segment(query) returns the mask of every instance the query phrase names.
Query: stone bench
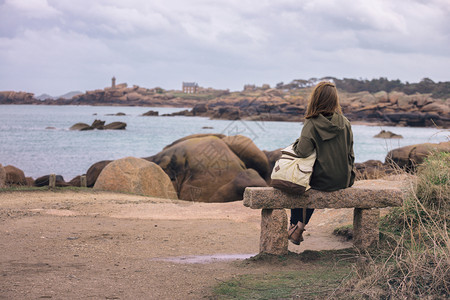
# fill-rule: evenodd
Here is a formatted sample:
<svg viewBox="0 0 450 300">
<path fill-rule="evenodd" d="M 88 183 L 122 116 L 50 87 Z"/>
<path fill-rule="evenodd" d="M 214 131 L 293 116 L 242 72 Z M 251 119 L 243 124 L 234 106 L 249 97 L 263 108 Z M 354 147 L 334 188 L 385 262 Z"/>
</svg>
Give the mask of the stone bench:
<svg viewBox="0 0 450 300">
<path fill-rule="evenodd" d="M 401 181 L 373 180 L 356 181 L 352 187 L 331 192 L 325 192 L 311 189 L 302 195 L 292 195 L 270 187 L 246 187 L 244 194 L 244 206 L 254 209 L 262 209 L 260 245 L 260 253 L 265 253 L 277 255 L 284 255 L 288 253 L 288 235 L 287 231 L 288 221 L 285 209 L 300 208 L 304 207 L 317 209 L 332 208 L 354 208 L 353 231 L 353 241 L 355 246 L 361 249 L 366 249 L 379 241 L 379 228 L 380 208 L 402 206 L 404 195 L 405 182 Z"/>
</svg>

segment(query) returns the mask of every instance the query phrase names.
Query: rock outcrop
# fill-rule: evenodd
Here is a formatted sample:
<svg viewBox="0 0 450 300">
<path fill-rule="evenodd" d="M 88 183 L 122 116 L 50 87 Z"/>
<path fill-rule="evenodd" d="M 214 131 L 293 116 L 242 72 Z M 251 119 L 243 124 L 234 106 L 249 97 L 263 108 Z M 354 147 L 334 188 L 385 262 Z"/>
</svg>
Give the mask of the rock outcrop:
<svg viewBox="0 0 450 300">
<path fill-rule="evenodd" d="M 76 130 L 81 131 L 98 129 L 99 130 L 122 130 L 126 128 L 127 124 L 123 122 L 114 122 L 105 125 L 105 121 L 99 120 L 94 120 L 94 122 L 90 125 L 89 125 L 85 123 L 77 123 L 70 127 L 70 130 Z"/>
<path fill-rule="evenodd" d="M 31 177 L 27 177 L 25 178 L 26 182 L 26 185 L 29 186 L 33 186 L 34 182 L 34 179 Z"/>
<path fill-rule="evenodd" d="M 150 110 L 141 115 L 144 116 L 158 116 L 159 114 L 159 112 L 157 111 Z"/>
<path fill-rule="evenodd" d="M 204 134 L 195 134 L 187 136 L 184 137 L 176 140 L 170 144 L 164 147 L 163 150 L 164 150 L 177 144 L 181 142 L 189 139 L 198 138 L 204 137 L 213 136 L 217 137 L 221 139 L 227 136 L 223 135 L 225 134 L 220 134 L 206 133 Z"/>
<path fill-rule="evenodd" d="M 91 126 L 85 123 L 77 123 L 73 125 L 68 129 L 70 130 L 83 131 L 88 130 L 92 130 Z"/>
<path fill-rule="evenodd" d="M 113 123 L 106 124 L 103 128 L 103 129 L 108 130 L 122 130 L 126 129 L 127 124 L 123 122 L 111 122 Z"/>
<path fill-rule="evenodd" d="M 375 138 L 392 139 L 396 139 L 403 138 L 403 136 L 401 135 L 396 134 L 390 131 L 381 130 L 381 132 L 374 136 Z"/>
<path fill-rule="evenodd" d="M 262 178 L 267 179 L 269 178 L 271 169 L 269 169 L 269 163 L 267 157 L 253 142 L 250 138 L 240 135 L 236 135 L 234 136 L 228 136 L 221 139 L 227 144 L 227 145 L 245 164 L 246 168 L 250 168 L 256 170 Z"/>
<path fill-rule="evenodd" d="M 0 92 L 0 104 L 36 104 L 69 105 L 103 105 L 126 106 L 155 106 L 192 107 L 192 109 L 163 115 L 176 116 L 199 116 L 217 119 L 265 121 L 302 121 L 312 87 L 304 86 L 300 88 L 253 88 L 238 92 L 233 92 L 210 89 L 200 89 L 200 94 L 184 94 L 179 91 L 166 91 L 160 88 L 148 89 L 137 86 L 129 87 L 125 84 L 119 84 L 114 87 L 90 91 L 67 99 L 60 98 L 56 100 L 47 99 L 42 101 L 33 98 L 33 94 L 20 92 Z M 408 95 L 402 92 L 393 91 L 388 93 L 383 90 L 375 93 L 363 92 L 354 93 L 339 91 L 341 105 L 344 113 L 350 121 L 359 121 L 381 123 L 389 125 L 428 127 L 437 125 L 446 128 L 450 128 L 450 102 L 445 99 L 432 98 L 430 94 L 416 94 Z M 148 115 L 155 115 L 153 111 Z"/>
<path fill-rule="evenodd" d="M 68 182 L 68 185 L 71 186 L 77 187 L 81 187 L 81 175 L 78 175 Z"/>
<path fill-rule="evenodd" d="M 265 181 L 261 177 L 254 169 L 247 169 L 239 173 L 238 173 L 234 179 L 226 184 L 220 187 L 217 191 L 212 197 L 209 202 L 227 202 L 232 201 L 241 200 L 246 187 L 251 186 L 257 186 L 262 187 L 267 185 Z"/>
<path fill-rule="evenodd" d="M 94 186 L 94 189 L 101 190 L 123 192 L 156 197 L 173 199 L 177 199 L 177 195 L 170 179 L 158 165 L 143 159 L 131 157 L 116 160 L 107 165 L 100 174 Z"/>
<path fill-rule="evenodd" d="M 50 175 L 44 175 L 34 180 L 33 185 L 37 187 L 49 186 L 49 179 Z M 58 187 L 66 187 L 71 185 L 67 183 L 66 183 L 62 175 L 56 175 L 56 184 L 54 184 Z"/>
<path fill-rule="evenodd" d="M 430 143 L 419 144 L 407 146 L 395 149 L 389 151 L 384 162 L 388 164 L 394 163 L 400 167 L 409 170 L 415 170 L 415 167 L 423 162 L 423 161 L 428 155 L 434 151 L 450 152 L 450 142 L 442 142 L 438 144 Z"/>
<path fill-rule="evenodd" d="M 23 104 L 33 104 L 34 100 L 34 94 L 32 93 L 21 92 L 9 91 L 0 91 L 0 104 L 14 104 L 18 103 Z"/>
<path fill-rule="evenodd" d="M 243 161 L 232 151 L 224 141 L 221 135 L 204 135 L 189 136 L 181 139 L 164 148 L 161 152 L 154 156 L 147 159 L 156 163 L 166 172 L 176 188 L 180 199 L 191 201 L 206 202 L 226 202 L 242 199 L 243 186 L 266 186 L 264 179 L 255 171 L 247 168 Z"/>
<path fill-rule="evenodd" d="M 101 120 L 95 119 L 97 120 L 94 120 L 90 127 L 92 127 L 89 129 L 97 129 L 101 130 L 104 129 L 105 123 L 106 122 Z"/>
<path fill-rule="evenodd" d="M 400 92 L 394 92 L 388 93 L 381 91 L 374 94 L 368 92 L 348 93 L 340 92 L 340 100 L 343 111 L 350 121 L 362 121 L 404 126 L 418 126 L 422 127 L 438 125 L 444 127 L 450 127 L 450 103 L 442 99 L 433 99 L 427 94 L 406 95 Z M 231 93 L 212 99 L 206 103 L 196 103 L 190 111 L 177 112 L 169 115 L 202 116 L 216 119 L 266 121 L 302 121 L 307 105 L 307 97 L 311 90 L 310 87 L 292 92 L 272 89 L 268 90 L 246 91 L 239 93 Z M 278 92 L 270 92 L 273 90 Z"/>
<path fill-rule="evenodd" d="M 272 151 L 263 150 L 263 151 L 267 158 L 269 163 L 269 168 L 270 172 L 273 170 L 275 163 L 281 156 L 281 152 L 282 148 L 277 149 Z"/>
<path fill-rule="evenodd" d="M 95 163 L 87 170 L 86 175 L 87 187 L 93 187 L 98 177 L 102 171 L 112 160 L 103 160 L 105 161 L 100 161 Z"/>
</svg>

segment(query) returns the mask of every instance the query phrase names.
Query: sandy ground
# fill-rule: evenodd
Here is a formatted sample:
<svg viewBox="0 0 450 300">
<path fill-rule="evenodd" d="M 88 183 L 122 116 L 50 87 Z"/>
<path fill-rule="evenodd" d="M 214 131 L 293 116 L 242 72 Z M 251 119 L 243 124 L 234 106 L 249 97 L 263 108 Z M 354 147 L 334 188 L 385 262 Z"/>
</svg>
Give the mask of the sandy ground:
<svg viewBox="0 0 450 300">
<path fill-rule="evenodd" d="M 39 191 L 35 192 L 0 192 L 0 299 L 198 299 L 211 297 L 213 285 L 240 274 L 261 273 L 277 270 L 307 268 L 308 263 L 284 266 L 269 264 L 244 264 L 235 260 L 257 255 L 259 247 L 260 211 L 244 207 L 241 202 L 218 204 L 195 203 L 107 192 Z M 300 246 L 290 245 L 289 251 L 336 249 L 351 247 L 350 243 L 332 235 L 333 229 L 338 226 L 352 223 L 352 209 L 331 210 L 316 210 L 307 228 L 305 240 Z"/>
</svg>

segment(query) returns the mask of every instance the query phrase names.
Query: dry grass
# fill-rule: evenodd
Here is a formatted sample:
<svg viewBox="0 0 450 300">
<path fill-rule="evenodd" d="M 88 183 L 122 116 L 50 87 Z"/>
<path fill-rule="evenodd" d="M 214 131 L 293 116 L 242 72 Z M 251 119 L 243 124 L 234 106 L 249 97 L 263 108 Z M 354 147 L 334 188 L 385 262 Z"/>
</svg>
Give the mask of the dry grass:
<svg viewBox="0 0 450 300">
<path fill-rule="evenodd" d="M 411 188 L 411 192 L 403 207 L 392 211 L 382 222 L 381 230 L 382 234 L 382 246 L 376 255 L 362 254 L 358 264 L 354 268 L 354 275 L 352 279 L 346 282 L 333 294 L 333 298 L 363 299 L 450 299 L 450 240 L 449 236 L 450 174 L 450 153 L 433 153 L 418 169 L 417 182 Z"/>
</svg>

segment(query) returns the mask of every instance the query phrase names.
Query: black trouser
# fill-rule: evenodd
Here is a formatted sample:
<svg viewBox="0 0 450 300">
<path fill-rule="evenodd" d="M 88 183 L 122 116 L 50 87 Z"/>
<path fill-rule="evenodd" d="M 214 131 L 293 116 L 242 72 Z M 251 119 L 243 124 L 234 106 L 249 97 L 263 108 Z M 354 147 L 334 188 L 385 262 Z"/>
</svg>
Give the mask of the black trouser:
<svg viewBox="0 0 450 300">
<path fill-rule="evenodd" d="M 314 209 L 306 209 L 306 219 L 304 222 L 303 217 L 303 208 L 297 208 L 295 209 L 291 209 L 291 216 L 290 223 L 295 225 L 296 224 L 299 222 L 301 222 L 305 224 L 305 225 L 308 224 L 309 221 L 314 211 Z"/>
</svg>

